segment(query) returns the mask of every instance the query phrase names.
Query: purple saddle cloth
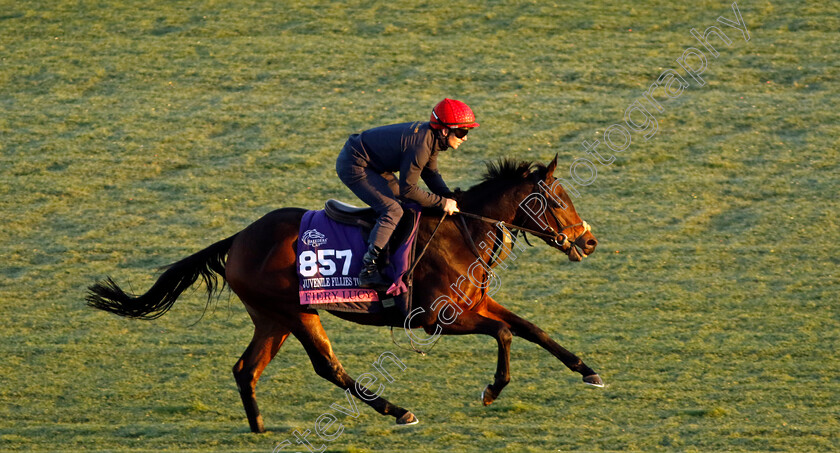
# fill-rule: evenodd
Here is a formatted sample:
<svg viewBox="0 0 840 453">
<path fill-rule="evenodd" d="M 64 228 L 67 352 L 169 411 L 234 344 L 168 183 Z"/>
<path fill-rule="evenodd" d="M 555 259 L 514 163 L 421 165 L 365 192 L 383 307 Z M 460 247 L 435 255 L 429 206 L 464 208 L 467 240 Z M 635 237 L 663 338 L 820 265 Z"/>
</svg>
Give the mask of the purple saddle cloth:
<svg viewBox="0 0 840 453">
<path fill-rule="evenodd" d="M 394 297 L 397 306 L 406 311 L 402 302 L 408 289 L 402 278 L 409 269 L 413 242 L 416 236 L 420 215 L 419 210 L 405 209 L 405 218 L 409 212 L 413 217 L 413 226 L 408 237 L 397 246 L 390 255 L 389 263 L 381 270 L 384 277 L 393 282 L 385 293 L 379 294 L 375 290 L 359 287 L 359 276 L 362 266 L 362 258 L 367 249 L 364 232 L 361 227 L 339 223 L 328 217 L 324 210 L 307 211 L 302 218 L 298 237 L 296 262 L 299 281 L 299 291 L 300 303 L 311 308 L 340 311 L 367 313 L 376 313 L 382 311 L 384 305 L 380 299 Z"/>
</svg>

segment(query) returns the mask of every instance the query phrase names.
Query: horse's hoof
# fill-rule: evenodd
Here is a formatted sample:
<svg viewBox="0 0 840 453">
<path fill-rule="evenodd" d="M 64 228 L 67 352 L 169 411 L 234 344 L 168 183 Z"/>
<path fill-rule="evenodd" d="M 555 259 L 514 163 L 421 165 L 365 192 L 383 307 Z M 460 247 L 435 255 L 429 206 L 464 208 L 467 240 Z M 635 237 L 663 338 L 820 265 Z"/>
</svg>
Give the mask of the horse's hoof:
<svg viewBox="0 0 840 453">
<path fill-rule="evenodd" d="M 587 376 L 583 377 L 583 382 L 588 385 L 601 388 L 605 387 L 604 383 L 598 374 L 594 374 Z"/>
<path fill-rule="evenodd" d="M 250 424 L 250 427 L 252 432 L 257 434 L 261 434 L 266 432 L 264 425 L 263 419 L 261 415 L 258 415 L 254 421 L 254 422 Z"/>
<path fill-rule="evenodd" d="M 396 420 L 396 425 L 413 425 L 419 423 L 419 420 L 411 411 L 407 412 Z"/>
<path fill-rule="evenodd" d="M 489 384 L 482 392 L 481 396 L 482 404 L 485 406 L 492 404 L 499 395 L 493 393 L 492 388 L 491 390 Z"/>
</svg>

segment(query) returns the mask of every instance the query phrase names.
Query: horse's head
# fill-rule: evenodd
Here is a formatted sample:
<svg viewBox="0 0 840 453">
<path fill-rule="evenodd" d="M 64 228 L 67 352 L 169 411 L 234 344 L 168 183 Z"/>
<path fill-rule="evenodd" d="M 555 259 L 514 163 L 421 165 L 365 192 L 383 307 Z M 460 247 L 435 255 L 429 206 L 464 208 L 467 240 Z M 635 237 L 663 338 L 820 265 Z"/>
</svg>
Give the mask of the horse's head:
<svg viewBox="0 0 840 453">
<path fill-rule="evenodd" d="M 551 246 L 565 252 L 571 261 L 579 261 L 594 252 L 598 242 L 593 234 L 588 223 L 582 220 L 576 211 L 572 202 L 561 183 L 569 183 L 563 179 L 554 178 L 554 174 L 557 164 L 557 155 L 547 166 L 540 165 L 527 176 L 531 184 L 531 192 L 520 201 L 514 224 L 544 232 L 540 237 Z"/>
</svg>

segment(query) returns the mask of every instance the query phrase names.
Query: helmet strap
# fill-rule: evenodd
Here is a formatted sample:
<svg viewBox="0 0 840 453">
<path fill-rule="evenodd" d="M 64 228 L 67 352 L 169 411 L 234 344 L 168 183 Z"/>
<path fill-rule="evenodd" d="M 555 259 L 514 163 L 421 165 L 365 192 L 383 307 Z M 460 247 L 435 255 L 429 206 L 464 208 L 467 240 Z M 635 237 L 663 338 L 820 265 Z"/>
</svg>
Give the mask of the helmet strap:
<svg viewBox="0 0 840 453">
<path fill-rule="evenodd" d="M 436 141 L 440 143 L 439 148 L 440 151 L 444 151 L 450 148 L 449 143 L 446 136 L 443 135 L 443 129 L 438 129 L 432 128 L 433 134 Z M 448 129 L 446 126 L 443 127 Z"/>
</svg>

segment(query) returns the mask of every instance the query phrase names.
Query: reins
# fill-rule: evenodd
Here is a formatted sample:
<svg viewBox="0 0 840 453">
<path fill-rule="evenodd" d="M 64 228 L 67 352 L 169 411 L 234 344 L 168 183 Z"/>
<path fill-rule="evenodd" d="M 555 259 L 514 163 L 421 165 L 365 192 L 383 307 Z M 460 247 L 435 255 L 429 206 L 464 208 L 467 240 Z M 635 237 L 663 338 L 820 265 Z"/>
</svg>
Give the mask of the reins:
<svg viewBox="0 0 840 453">
<path fill-rule="evenodd" d="M 424 246 L 419 255 L 415 258 L 414 262 L 406 274 L 410 276 L 413 272 L 416 266 L 428 248 L 432 240 L 442 223 L 445 219 L 448 213 L 444 213 L 443 215 L 432 232 L 429 239 Z"/>
<path fill-rule="evenodd" d="M 462 211 L 459 211 L 458 214 L 467 217 L 475 219 L 498 226 L 504 227 L 508 229 L 513 229 L 529 233 L 536 236 L 551 239 L 555 237 L 554 235 L 536 230 L 507 223 L 506 221 L 486 217 L 479 215 Z M 581 224 L 571 225 L 576 226 Z"/>
<path fill-rule="evenodd" d="M 502 227 L 511 230 L 515 230 L 522 231 L 525 238 L 524 233 L 529 233 L 535 236 L 551 240 L 561 246 L 565 245 L 568 240 L 568 236 L 562 231 L 578 226 L 584 226 L 587 232 L 590 230 L 588 223 L 584 221 L 561 227 L 559 221 L 553 211 L 550 211 L 554 217 L 559 229 L 559 232 L 549 225 L 548 226 L 551 233 L 545 231 L 540 231 L 508 223 L 502 220 L 494 219 L 471 213 L 459 211 L 461 215 L 495 225 L 497 227 Z"/>
</svg>

